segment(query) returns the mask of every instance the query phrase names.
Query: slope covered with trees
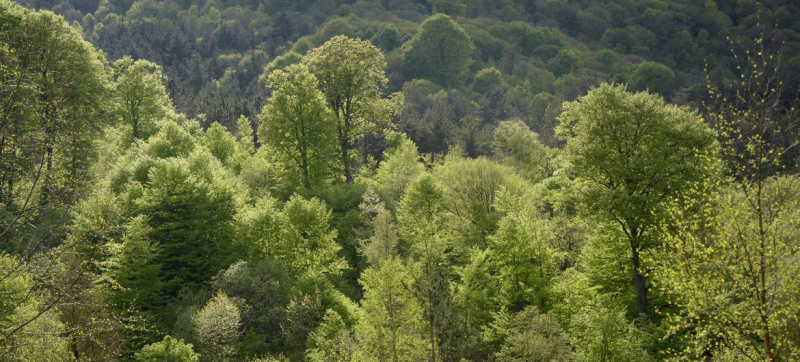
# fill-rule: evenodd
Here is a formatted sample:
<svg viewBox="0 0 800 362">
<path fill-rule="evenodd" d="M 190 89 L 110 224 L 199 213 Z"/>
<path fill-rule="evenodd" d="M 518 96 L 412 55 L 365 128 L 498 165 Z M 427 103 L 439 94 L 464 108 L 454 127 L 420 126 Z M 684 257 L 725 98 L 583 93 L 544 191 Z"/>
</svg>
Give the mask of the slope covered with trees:
<svg viewBox="0 0 800 362">
<path fill-rule="evenodd" d="M 454 361 L 800 361 L 800 180 L 798 176 L 798 7 L 791 2 L 719 4 L 678 1 L 356 1 L 178 2 L 143 0 L 21 2 L 35 10 L 0 1 L 0 361 Z"/>
</svg>

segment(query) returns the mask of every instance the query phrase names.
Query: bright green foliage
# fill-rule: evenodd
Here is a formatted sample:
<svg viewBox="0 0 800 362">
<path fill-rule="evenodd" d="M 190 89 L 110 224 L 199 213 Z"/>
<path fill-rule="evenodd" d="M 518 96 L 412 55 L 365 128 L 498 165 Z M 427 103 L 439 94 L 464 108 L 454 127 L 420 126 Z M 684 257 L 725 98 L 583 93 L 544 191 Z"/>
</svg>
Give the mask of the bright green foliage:
<svg viewBox="0 0 800 362">
<path fill-rule="evenodd" d="M 0 335 L 3 339 L 0 345 L 0 360 L 14 362 L 63 361 L 70 361 L 68 347 L 68 340 L 59 336 L 66 328 L 59 319 L 57 310 L 47 310 L 43 296 L 32 289 L 34 285 L 33 275 L 28 274 L 26 270 L 19 271 L 22 261 L 16 258 L 0 253 L 0 272 L 4 276 L 0 281 L 0 309 L 3 317 L 0 321 Z M 35 318 L 39 313 L 43 313 L 40 317 Z"/>
<path fill-rule="evenodd" d="M 182 340 L 178 340 L 169 336 L 165 336 L 163 340 L 143 347 L 141 351 L 135 354 L 135 362 L 199 362 L 199 355 L 194 352 L 192 344 L 186 344 Z"/>
<path fill-rule="evenodd" d="M 467 340 L 461 353 L 468 356 L 477 351 L 481 353 L 486 344 L 481 335 L 492 319 L 492 313 L 497 306 L 495 300 L 498 288 L 496 280 L 491 274 L 491 266 L 489 262 L 490 250 L 471 249 L 468 262 L 462 267 L 455 267 L 458 278 L 455 284 L 454 297 L 455 304 L 461 313 L 462 321 L 462 331 Z"/>
<path fill-rule="evenodd" d="M 275 71 L 279 70 L 283 70 L 289 66 L 295 64 L 300 63 L 303 57 L 296 52 L 292 51 L 288 51 L 272 60 L 264 69 L 264 71 L 261 77 L 262 81 L 267 82 L 270 75 Z"/>
<path fill-rule="evenodd" d="M 195 332 L 203 352 L 203 360 L 214 362 L 223 362 L 232 361 L 236 353 L 236 344 L 241 335 L 241 322 L 239 308 L 228 297 L 225 293 L 219 291 L 194 317 Z"/>
<path fill-rule="evenodd" d="M 420 28 L 408 44 L 409 48 L 405 51 L 405 59 L 415 78 L 423 78 L 431 80 L 445 87 L 453 87 L 463 82 L 469 66 L 472 62 L 472 54 L 475 48 L 467 32 L 448 16 L 440 13 L 432 16 L 423 22 Z"/>
<path fill-rule="evenodd" d="M 499 191 L 503 189 L 515 197 L 522 196 L 526 186 L 523 180 L 511 169 L 486 158 L 469 159 L 450 154 L 446 157 L 444 165 L 439 169 L 439 176 L 446 191 L 447 204 L 450 212 L 455 216 L 453 229 L 458 235 L 465 246 L 485 247 L 487 238 L 496 230 L 499 215 L 495 207 L 495 201 Z"/>
<path fill-rule="evenodd" d="M 407 286 L 412 283 L 410 276 L 400 261 L 396 259 L 387 259 L 377 268 L 370 268 L 363 273 L 360 281 L 364 289 L 364 298 L 361 307 L 362 312 L 355 328 L 357 341 L 354 361 L 377 362 L 381 361 L 402 362 L 416 362 L 425 360 L 429 348 L 425 341 L 425 324 L 422 318 L 422 311 Z"/>
<path fill-rule="evenodd" d="M 578 272 L 574 267 L 559 276 L 553 286 L 555 297 L 561 302 L 554 304 L 553 313 L 557 315 L 562 325 L 567 325 L 571 338 L 571 344 L 575 349 L 574 359 L 581 362 L 602 361 L 617 361 L 630 362 L 651 360 L 645 345 L 647 335 L 626 318 L 626 308 L 616 293 L 604 293 L 601 288 L 593 286 L 585 274 Z"/>
<path fill-rule="evenodd" d="M 531 181 L 538 181 L 547 176 L 550 171 L 550 167 L 548 158 L 549 148 L 545 146 L 540 142 L 537 134 L 531 131 L 529 127 L 520 121 L 503 121 L 496 126 L 494 133 L 494 137 L 492 143 L 492 153 L 496 157 L 503 163 L 512 167 Z"/>
<path fill-rule="evenodd" d="M 512 310 L 517 311 L 531 304 L 543 309 L 548 307 L 549 301 L 548 288 L 556 270 L 556 252 L 551 248 L 554 231 L 548 219 L 542 215 L 528 203 L 503 192 L 501 205 L 505 216 L 500 220 L 497 232 L 490 239 L 490 247 L 492 251 L 490 262 L 496 272 L 496 276 L 499 283 L 499 297 L 501 304 Z"/>
<path fill-rule="evenodd" d="M 282 222 L 279 211 L 275 205 L 273 199 L 261 198 L 256 200 L 253 206 L 246 205 L 237 212 L 235 224 L 236 236 L 236 248 L 241 250 L 247 256 L 249 260 L 262 260 L 275 255 L 279 247 L 279 240 Z"/>
<path fill-rule="evenodd" d="M 316 330 L 309 335 L 309 347 L 306 353 L 306 359 L 310 362 L 347 362 L 351 361 L 354 352 L 355 344 L 353 333 L 347 326 L 341 316 L 332 309 L 328 309 L 325 314 L 321 323 Z"/>
<path fill-rule="evenodd" d="M 236 136 L 243 151 L 245 151 L 248 155 L 252 155 L 255 151 L 254 139 L 254 135 L 253 128 L 249 119 L 243 115 L 239 115 L 241 116 L 237 119 L 237 132 Z"/>
<path fill-rule="evenodd" d="M 635 70 L 630 77 L 630 85 L 633 90 L 640 91 L 648 90 L 653 93 L 664 94 L 671 90 L 675 83 L 675 74 L 670 68 L 660 63 L 646 61 L 636 65 Z"/>
<path fill-rule="evenodd" d="M 73 204 L 79 190 L 89 180 L 87 170 L 94 157 L 94 139 L 99 133 L 110 85 L 105 58 L 62 18 L 48 11 L 34 12 L 3 0 L 0 4 L 0 104 L 0 201 L 2 208 L 2 250 L 25 249 L 41 242 L 31 242 L 29 232 L 55 236 L 50 229 L 53 225 L 40 219 L 65 204 Z"/>
<path fill-rule="evenodd" d="M 375 178 L 378 186 L 378 190 L 390 200 L 390 205 L 395 205 L 401 198 L 408 184 L 417 178 L 417 176 L 424 172 L 424 167 L 419 161 L 419 154 L 416 146 L 411 140 L 406 137 L 401 137 L 400 144 L 384 153 L 384 160 L 380 165 Z"/>
<path fill-rule="evenodd" d="M 408 187 L 401 200 L 398 210 L 398 220 L 403 238 L 412 243 L 424 243 L 433 242 L 427 240 L 443 228 L 441 222 L 445 220 L 445 206 L 444 191 L 434 178 L 426 173 L 422 173 Z"/>
<path fill-rule="evenodd" d="M 149 139 L 146 144 L 142 147 L 142 152 L 147 155 L 155 158 L 186 157 L 195 149 L 196 141 L 190 133 L 185 128 L 180 126 L 176 122 L 168 121 L 163 124 L 157 134 Z"/>
<path fill-rule="evenodd" d="M 336 146 L 336 120 L 326 106 L 325 98 L 318 88 L 318 81 L 304 64 L 296 64 L 274 72 L 268 77 L 268 86 L 274 90 L 260 116 L 261 124 L 258 131 L 261 142 L 273 149 L 281 155 L 280 160 L 294 171 L 302 186 L 309 190 L 314 186 L 318 186 L 331 177 L 336 169 L 334 165 Z"/>
<path fill-rule="evenodd" d="M 662 98 L 645 93 L 628 94 L 624 86 L 604 84 L 575 101 L 564 104 L 564 111 L 559 118 L 558 134 L 566 140 L 565 156 L 569 164 L 567 168 L 588 186 L 584 194 L 587 211 L 596 212 L 607 220 L 619 224 L 630 245 L 634 286 L 636 290 L 639 314 L 649 314 L 647 299 L 648 287 L 639 254 L 658 244 L 654 234 L 658 221 L 663 215 L 663 204 L 668 198 L 682 194 L 693 182 L 703 178 L 705 169 L 698 161 L 709 155 L 714 144 L 713 134 L 703 123 L 699 115 L 687 109 L 665 104 Z"/>
<path fill-rule="evenodd" d="M 235 137 L 228 132 L 225 127 L 216 122 L 214 122 L 206 131 L 200 142 L 203 146 L 207 148 L 212 155 L 224 164 L 230 166 L 237 151 L 237 143 Z"/>
<path fill-rule="evenodd" d="M 696 359 L 700 356 L 712 354 L 724 360 L 764 361 L 767 354 L 763 337 L 765 329 L 769 331 L 771 347 L 776 360 L 792 360 L 800 347 L 797 327 L 800 323 L 800 307 L 797 287 L 800 283 L 800 265 L 796 262 L 800 256 L 800 179 L 793 175 L 766 179 L 758 195 L 754 190 L 742 191 L 738 189 L 722 186 L 720 190 L 699 198 L 686 200 L 685 204 L 671 209 L 679 219 L 679 227 L 669 239 L 667 246 L 669 262 L 662 263 L 664 284 L 675 295 L 675 301 L 680 307 L 672 316 L 673 332 L 688 335 L 689 347 L 677 355 L 686 360 Z M 756 205 L 765 211 L 760 219 Z M 686 330 L 697 331 L 690 334 Z"/>
<path fill-rule="evenodd" d="M 377 213 L 373 221 L 373 234 L 363 245 L 360 251 L 366 258 L 370 266 L 377 267 L 385 260 L 396 257 L 398 253 L 397 248 L 399 240 L 397 229 L 390 211 L 383 209 Z"/>
<path fill-rule="evenodd" d="M 114 98 L 116 103 L 114 109 L 119 121 L 130 135 L 129 141 L 133 141 L 141 139 L 145 140 L 156 133 L 159 124 L 167 118 L 172 112 L 172 105 L 162 81 L 161 67 L 146 60 L 139 60 L 135 61 L 128 56 L 114 62 L 115 89 Z"/>
<path fill-rule="evenodd" d="M 295 194 L 286 204 L 281 213 L 281 239 L 277 248 L 273 251 L 273 255 L 281 260 L 286 264 L 290 274 L 299 276 L 307 274 L 316 275 L 337 274 L 346 267 L 346 263 L 338 254 L 341 247 L 335 242 L 337 231 L 331 229 L 329 225 L 331 214 L 323 202 L 316 198 L 307 200 Z"/>
<path fill-rule="evenodd" d="M 402 239 L 411 245 L 408 252 L 410 259 L 409 271 L 414 281 L 414 292 L 423 308 L 428 330 L 428 346 L 431 360 L 441 359 L 443 351 L 440 347 L 441 337 L 454 327 L 446 325 L 454 320 L 447 318 L 453 304 L 451 287 L 447 280 L 452 273 L 450 257 L 452 243 L 446 231 L 445 224 L 448 215 L 445 205 L 445 191 L 433 177 L 428 174 L 423 174 L 410 184 L 398 207 L 398 218 Z"/>
<path fill-rule="evenodd" d="M 388 81 L 385 75 L 386 62 L 380 50 L 367 41 L 352 39 L 345 36 L 335 36 L 321 46 L 312 50 L 303 58 L 303 62 L 317 79 L 321 90 L 327 100 L 328 105 L 338 120 L 336 128 L 346 182 L 353 183 L 353 173 L 349 152 L 353 147 L 352 142 L 368 132 L 368 128 L 375 118 L 381 119 L 389 114 L 382 114 L 381 94 Z"/>
<path fill-rule="evenodd" d="M 497 361 L 500 362 L 557 361 L 572 361 L 572 349 L 570 345 L 568 335 L 564 332 L 556 319 L 551 314 L 542 314 L 534 307 L 528 307 L 515 315 L 512 321 L 506 325 L 496 324 L 492 327 L 506 329 L 502 332 L 507 335 L 501 350 L 497 354 Z"/>
</svg>

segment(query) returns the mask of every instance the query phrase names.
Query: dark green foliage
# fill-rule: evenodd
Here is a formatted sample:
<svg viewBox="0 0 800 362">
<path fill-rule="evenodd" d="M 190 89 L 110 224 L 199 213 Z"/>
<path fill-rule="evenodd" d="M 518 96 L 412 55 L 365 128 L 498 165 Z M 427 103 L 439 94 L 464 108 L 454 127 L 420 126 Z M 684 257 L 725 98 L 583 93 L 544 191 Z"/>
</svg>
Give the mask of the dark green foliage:
<svg viewBox="0 0 800 362">
<path fill-rule="evenodd" d="M 420 25 L 420 29 L 411 40 L 405 54 L 405 58 L 412 75 L 408 78 L 425 78 L 447 87 L 452 87 L 463 83 L 467 70 L 472 61 L 472 54 L 474 46 L 469 36 L 464 29 L 448 16 L 443 14 L 437 14 L 432 16 Z"/>
<path fill-rule="evenodd" d="M 234 213 L 232 196 L 230 192 L 189 174 L 186 163 L 171 160 L 162 162 L 151 168 L 148 178 L 149 182 L 139 203 L 139 211 L 146 216 L 150 228 L 149 239 L 158 245 L 159 252 L 155 259 L 162 269 L 165 285 L 163 292 L 166 297 L 175 297 L 181 288 L 197 286 L 208 280 L 228 262 L 231 248 L 232 222 Z M 209 255 L 216 255 L 213 259 L 206 258 Z"/>
</svg>

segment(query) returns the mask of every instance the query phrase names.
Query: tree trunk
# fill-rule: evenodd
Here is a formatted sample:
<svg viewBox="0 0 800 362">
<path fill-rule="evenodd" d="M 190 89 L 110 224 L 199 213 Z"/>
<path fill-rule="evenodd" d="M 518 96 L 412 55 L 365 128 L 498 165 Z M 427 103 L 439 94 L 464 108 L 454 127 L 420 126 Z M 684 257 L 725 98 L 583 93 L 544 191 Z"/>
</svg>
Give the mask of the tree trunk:
<svg viewBox="0 0 800 362">
<path fill-rule="evenodd" d="M 637 298 L 637 310 L 640 315 L 647 315 L 648 310 L 647 301 L 647 289 L 645 276 L 642 274 L 641 270 L 638 243 L 631 242 L 632 259 L 633 269 L 633 282 Z"/>
</svg>

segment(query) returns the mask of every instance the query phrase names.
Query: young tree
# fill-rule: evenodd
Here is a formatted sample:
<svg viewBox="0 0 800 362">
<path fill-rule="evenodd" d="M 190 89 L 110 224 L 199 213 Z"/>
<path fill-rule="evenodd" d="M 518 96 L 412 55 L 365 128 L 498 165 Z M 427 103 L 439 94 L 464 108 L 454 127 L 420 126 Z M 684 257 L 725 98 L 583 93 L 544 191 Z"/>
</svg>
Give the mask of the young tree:
<svg viewBox="0 0 800 362">
<path fill-rule="evenodd" d="M 382 103 L 381 94 L 388 81 L 385 75 L 386 62 L 380 50 L 367 41 L 352 39 L 345 36 L 335 36 L 323 45 L 308 52 L 302 60 L 319 82 L 319 86 L 327 101 L 328 105 L 338 120 L 336 130 L 346 182 L 353 183 L 353 173 L 349 151 L 353 148 L 353 141 L 365 133 L 370 122 L 381 115 Z"/>
<path fill-rule="evenodd" d="M 225 293 L 218 291 L 216 295 L 194 316 L 193 320 L 195 327 L 195 332 L 204 352 L 204 359 L 213 362 L 222 362 L 231 361 L 237 352 L 236 345 L 241 335 L 240 329 L 241 325 L 240 313 L 238 308 L 228 297 Z"/>
<path fill-rule="evenodd" d="M 306 352 L 306 357 L 309 362 L 351 362 L 354 351 L 355 342 L 352 329 L 347 326 L 341 316 L 332 309 L 327 309 L 321 323 L 316 330 L 309 335 L 309 347 Z"/>
<path fill-rule="evenodd" d="M 466 31 L 447 15 L 438 13 L 425 20 L 421 25 L 419 30 L 409 42 L 409 47 L 405 53 L 405 58 L 415 78 L 424 78 L 432 80 L 445 87 L 453 87 L 461 83 L 468 70 L 469 66 L 472 62 L 472 56 L 475 46 Z"/>
<path fill-rule="evenodd" d="M 410 266 L 409 271 L 414 281 L 414 293 L 423 308 L 428 332 L 428 341 L 429 361 L 433 362 L 442 360 L 441 335 L 447 332 L 445 324 L 450 321 L 447 316 L 453 306 L 449 277 L 452 273 L 450 242 L 445 227 L 447 220 L 447 211 L 445 207 L 445 190 L 430 174 L 424 173 L 409 185 L 398 207 L 398 218 L 402 239 L 409 244 Z"/>
<path fill-rule="evenodd" d="M 412 294 L 408 289 L 412 281 L 401 261 L 395 258 L 385 259 L 379 268 L 369 268 L 363 273 L 360 281 L 364 288 L 364 297 L 361 308 L 362 313 L 355 328 L 357 341 L 354 361 L 366 361 L 417 362 L 425 359 L 430 347 L 425 341 L 425 324 L 422 318 L 422 312 Z"/>
<path fill-rule="evenodd" d="M 800 245 L 797 240 L 800 233 L 800 180 L 797 175 L 785 175 L 796 166 L 796 152 L 800 122 L 797 111 L 798 98 L 782 81 L 781 56 L 769 47 L 774 45 L 762 33 L 751 47 L 732 41 L 740 81 L 721 89 L 708 82 L 710 120 L 718 132 L 723 162 L 731 174 L 711 181 L 695 195 L 681 199 L 672 212 L 679 221 L 671 234 L 666 250 L 672 262 L 664 266 L 666 288 L 674 292 L 681 309 L 673 315 L 673 332 L 689 336 L 689 345 L 682 355 L 688 359 L 710 356 L 751 361 L 779 361 L 797 359 L 800 348 L 800 308 L 797 285 L 800 281 Z"/>
<path fill-rule="evenodd" d="M 404 135 L 398 135 L 400 140 L 398 145 L 388 150 L 384 154 L 384 159 L 377 170 L 376 179 L 378 189 L 381 193 L 389 198 L 388 204 L 393 208 L 400 199 L 409 183 L 416 179 L 420 174 L 424 172 L 424 167 L 419 161 L 419 154 L 416 145 Z"/>
<path fill-rule="evenodd" d="M 194 352 L 192 344 L 186 344 L 182 340 L 178 340 L 169 336 L 165 336 L 163 340 L 143 347 L 141 351 L 135 354 L 134 358 L 136 362 L 199 362 L 199 355 Z"/>
<path fill-rule="evenodd" d="M 572 361 L 572 349 L 569 342 L 569 336 L 561 327 L 556 319 L 551 314 L 542 314 L 534 307 L 527 307 L 515 315 L 512 321 L 501 327 L 507 335 L 501 349 L 496 355 L 498 362 L 556 361 Z"/>
<path fill-rule="evenodd" d="M 587 184 L 583 195 L 586 208 L 604 219 L 619 225 L 629 243 L 633 275 L 632 279 L 637 298 L 637 309 L 641 316 L 649 317 L 648 298 L 647 268 L 642 265 L 642 253 L 658 245 L 657 224 L 664 215 L 664 202 L 688 189 L 692 183 L 704 178 L 706 169 L 700 162 L 713 151 L 714 135 L 705 125 L 698 114 L 687 109 L 665 104 L 660 97 L 644 93 L 631 94 L 622 86 L 603 84 L 577 100 L 565 103 L 557 131 L 560 137 L 566 140 L 565 155 L 568 164 L 567 169 L 581 182 Z"/>
<path fill-rule="evenodd" d="M 282 70 L 276 70 L 268 77 L 268 86 L 274 90 L 260 116 L 261 124 L 258 131 L 261 142 L 268 145 L 281 154 L 284 162 L 296 169 L 304 187 L 308 190 L 329 178 L 335 169 L 331 161 L 336 149 L 336 120 L 326 105 L 325 98 L 318 88 L 318 81 L 305 64 L 293 64 Z"/>
<path fill-rule="evenodd" d="M 281 214 L 281 238 L 280 245 L 273 251 L 273 255 L 285 262 L 289 271 L 295 275 L 337 275 L 347 266 L 346 261 L 337 254 L 341 248 L 336 242 L 336 229 L 331 230 L 329 223 L 331 216 L 331 212 L 321 200 L 315 198 L 307 200 L 295 195 L 285 205 Z"/>
</svg>

